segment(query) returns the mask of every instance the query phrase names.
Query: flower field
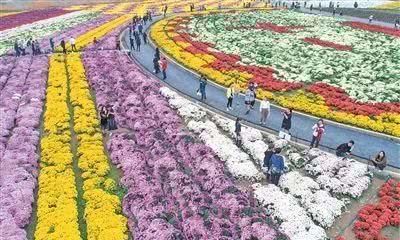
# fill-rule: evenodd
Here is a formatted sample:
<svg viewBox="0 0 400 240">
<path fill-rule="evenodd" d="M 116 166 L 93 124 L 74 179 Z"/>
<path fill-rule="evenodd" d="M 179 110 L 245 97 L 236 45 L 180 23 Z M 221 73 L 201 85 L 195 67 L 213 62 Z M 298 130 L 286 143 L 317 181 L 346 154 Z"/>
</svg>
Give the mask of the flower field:
<svg viewBox="0 0 400 240">
<path fill-rule="evenodd" d="M 241 7 L 241 2 L 235 0 L 221 1 L 189 1 L 167 0 L 72 6 L 64 9 L 27 11 L 3 17 L 22 16 L 0 30 L 0 148 L 0 240 L 50 239 L 89 240 L 167 239 L 270 240 L 274 239 L 323 240 L 334 237 L 329 231 L 346 213 L 346 209 L 364 197 L 374 180 L 366 165 L 351 159 L 343 160 L 317 149 L 306 151 L 301 147 L 243 125 L 243 145 L 234 144 L 235 128 L 233 121 L 201 107 L 160 84 L 157 79 L 146 73 L 122 51 L 114 50 L 121 31 L 125 30 L 134 15 L 144 15 L 149 9 L 155 15 L 160 13 L 163 5 L 168 4 L 168 15 L 187 10 L 190 3 L 206 5 L 208 9 L 217 9 L 220 4 L 224 7 Z M 355 223 L 348 223 L 354 230 L 353 236 L 362 239 L 367 234 L 379 235 L 384 226 L 398 226 L 398 183 L 391 180 L 381 187 L 379 203 L 361 208 Z M 277 186 L 267 183 L 262 164 L 265 151 L 269 145 L 282 148 L 285 159 L 285 172 Z M 43 53 L 38 55 L 13 56 L 13 41 L 25 39 L 29 37 L 39 40 Z M 98 104 L 109 105 L 114 109 L 118 130 L 103 133 L 100 127 Z M 49 37 L 57 43 L 75 37 L 78 51 L 72 52 L 67 43 L 68 54 L 50 51 Z M 280 32 L 297 31 L 301 28 L 288 28 L 267 24 L 260 24 L 260 29 L 274 29 Z M 325 47 L 328 39 L 315 39 L 310 36 L 306 43 Z M 331 46 L 340 51 L 351 51 L 345 41 Z M 296 91 L 303 82 L 282 82 Z M 241 76 L 244 82 L 251 75 L 236 71 L 234 76 Z M 379 225 L 372 225 L 371 218 L 379 220 Z M 263 7 L 265 3 L 257 2 L 252 4 Z M 95 36 L 98 42 L 93 44 Z"/>
<path fill-rule="evenodd" d="M 331 18 L 284 11 L 254 11 L 252 12 L 222 13 L 218 14 L 173 17 L 160 21 L 152 28 L 151 37 L 164 51 L 186 66 L 203 74 L 220 84 L 227 86 L 237 81 L 244 90 L 249 82 L 256 82 L 260 87 L 257 93 L 258 98 L 268 97 L 280 105 L 321 117 L 400 137 L 400 108 L 399 101 L 400 97 L 398 60 L 400 45 L 399 32 L 394 29 L 353 22 L 345 22 Z"/>
</svg>

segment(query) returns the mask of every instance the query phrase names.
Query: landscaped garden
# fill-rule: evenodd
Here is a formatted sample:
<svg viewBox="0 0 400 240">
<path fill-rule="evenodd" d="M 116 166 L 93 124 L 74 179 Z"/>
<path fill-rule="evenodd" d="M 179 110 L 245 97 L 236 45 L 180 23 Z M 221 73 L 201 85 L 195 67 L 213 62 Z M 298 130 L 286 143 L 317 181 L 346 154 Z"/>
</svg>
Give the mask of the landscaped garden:
<svg viewBox="0 0 400 240">
<path fill-rule="evenodd" d="M 169 0 L 89 5 L 15 13 L 0 17 L 0 240 L 62 240 L 188 239 L 249 240 L 289 239 L 300 240 L 350 239 L 396 239 L 400 221 L 400 182 L 384 174 L 376 176 L 366 165 L 351 158 L 344 159 L 318 149 L 307 150 L 303 145 L 281 139 L 277 136 L 243 125 L 242 145 L 235 144 L 235 121 L 196 104 L 160 83 L 159 79 L 146 72 L 123 51 L 116 49 L 120 34 L 130 25 L 133 16 L 143 16 L 150 11 L 155 19 L 161 14 L 163 6 L 168 5 L 167 16 L 188 10 L 189 3 L 207 5 L 207 9 L 242 7 L 241 1 L 185 1 Z M 222 85 L 228 85 L 238 80 L 243 89 L 250 80 L 260 85 L 259 96 L 271 98 L 279 104 L 317 115 L 396 136 L 400 135 L 399 82 L 400 45 L 398 32 L 374 26 L 278 11 L 267 11 L 207 14 L 173 17 L 154 23 L 152 38 L 168 53 Z M 280 148 L 285 159 L 285 172 L 276 186 L 267 181 L 263 164 L 264 152 L 271 147 Z M 25 55 L 16 57 L 13 47 L 16 40 L 23 42 L 31 37 L 39 41 L 42 52 L 33 56 L 28 49 Z M 112 108 L 119 129 L 106 132 L 101 128 L 100 105 Z M 59 44 L 62 39 L 67 41 L 68 54 L 62 54 Z M 72 37 L 76 39 L 77 51 L 73 51 L 68 41 Z M 51 51 L 49 41 L 51 37 L 56 43 L 55 52 Z M 254 7 L 264 7 L 266 3 L 256 2 Z"/>
</svg>

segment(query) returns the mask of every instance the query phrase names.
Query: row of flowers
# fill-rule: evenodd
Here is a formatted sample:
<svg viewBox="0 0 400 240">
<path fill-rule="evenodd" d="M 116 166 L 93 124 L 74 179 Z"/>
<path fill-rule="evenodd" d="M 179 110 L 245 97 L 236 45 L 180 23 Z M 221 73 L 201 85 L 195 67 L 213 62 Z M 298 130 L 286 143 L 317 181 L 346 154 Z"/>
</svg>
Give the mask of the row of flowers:
<svg viewBox="0 0 400 240">
<path fill-rule="evenodd" d="M 0 168 L 0 239 L 26 239 L 26 233 L 24 229 L 29 222 L 32 211 L 32 204 L 34 200 L 34 190 L 37 185 L 38 163 L 37 145 L 39 144 L 39 134 L 40 118 L 42 111 L 45 94 L 48 66 L 48 58 L 43 56 L 39 58 L 34 59 L 27 57 L 17 59 L 13 58 L 1 58 L 0 61 L 1 96 L 0 111 L 1 118 L 0 127 L 0 157 L 1 161 Z"/>
<path fill-rule="evenodd" d="M 278 61 L 273 62 L 274 69 L 266 67 L 267 63 L 253 63 L 254 59 L 259 59 L 250 46 L 263 46 L 268 43 L 284 48 L 289 41 L 280 38 L 292 35 L 301 36 L 302 45 L 307 46 L 302 40 L 306 37 L 319 37 L 320 41 L 332 41 L 329 36 L 334 35 L 337 27 L 347 37 L 339 40 L 338 44 L 351 46 L 358 45 L 362 54 L 367 54 L 364 49 L 370 48 L 362 41 L 367 34 L 361 31 L 341 26 L 340 22 L 321 19 L 322 22 L 332 27 L 325 36 L 320 37 L 315 32 L 315 24 L 316 19 L 303 18 L 306 31 L 299 27 L 293 29 L 294 33 L 284 34 L 270 34 L 266 31 L 252 30 L 254 31 L 239 28 L 232 31 L 225 31 L 224 26 L 236 19 L 240 27 L 245 23 L 249 26 L 257 21 L 278 21 L 276 24 L 294 26 L 300 16 L 273 12 L 275 16 L 269 16 L 265 13 L 246 13 L 244 17 L 239 14 L 218 14 L 211 17 L 200 16 L 193 19 L 185 17 L 180 17 L 161 21 L 154 26 L 151 32 L 152 39 L 168 53 L 185 65 L 202 73 L 221 84 L 227 86 L 236 82 L 244 89 L 250 81 L 256 82 L 260 87 L 256 95 L 261 98 L 266 97 L 270 98 L 283 106 L 292 108 L 336 121 L 351 124 L 376 131 L 388 133 L 396 136 L 400 134 L 399 103 L 396 103 L 396 99 L 398 88 L 392 75 L 397 73 L 391 62 L 374 70 L 379 72 L 392 71 L 392 74 L 380 74 L 378 78 L 387 79 L 375 82 L 376 88 L 370 88 L 371 80 L 358 81 L 346 84 L 346 88 L 364 92 L 365 88 L 360 85 L 368 86 L 368 91 L 384 89 L 378 86 L 385 86 L 385 93 L 374 92 L 368 95 L 393 99 L 394 103 L 362 103 L 357 99 L 350 98 L 347 93 L 340 88 L 321 82 L 313 83 L 304 90 L 297 90 L 288 94 L 283 94 L 275 91 L 285 91 L 298 89 L 305 86 L 300 82 L 292 82 L 301 80 L 300 76 L 289 77 L 294 81 L 281 81 L 276 78 L 277 74 L 275 65 Z M 243 47 L 234 45 L 238 37 L 255 32 L 255 34 L 267 35 L 275 41 L 265 41 L 261 44 L 253 35 L 245 39 L 256 39 L 255 41 L 245 40 Z M 386 44 L 385 46 L 397 51 L 395 45 L 397 41 L 381 34 L 376 37 Z M 310 52 L 323 52 L 327 54 L 342 54 L 337 52 L 308 46 Z M 262 52 L 264 61 L 277 53 L 268 50 L 268 54 L 264 51 L 254 51 L 259 54 Z M 312 71 L 312 74 L 330 73 L 326 72 L 331 66 Z M 290 67 L 286 62 L 280 65 L 294 72 L 299 67 Z M 364 78 L 371 75 L 359 70 L 357 74 L 363 74 Z M 238 51 L 246 51 L 243 56 L 237 56 Z M 311 79 L 323 79 L 326 77 L 320 76 Z M 286 22 L 279 22 L 279 17 L 283 18 Z M 221 39 L 217 41 L 215 37 L 223 37 Z M 309 64 L 301 64 L 301 67 L 305 67 Z M 280 39 L 282 40 L 280 44 L 275 43 Z M 318 60 L 323 65 L 324 60 Z M 212 18 L 217 18 L 213 23 Z M 309 52 L 304 54 L 311 56 Z M 281 36 L 278 40 L 276 36 Z M 381 53 L 380 57 L 384 57 Z"/>
<path fill-rule="evenodd" d="M 67 102 L 68 96 L 68 80 L 63 55 L 53 55 L 50 59 L 50 63 L 47 92 L 46 95 L 46 110 L 44 116 L 44 127 L 41 142 L 41 154 L 38 197 L 37 202 L 37 223 L 35 231 L 35 239 L 41 240 L 50 239 L 67 239 L 76 240 L 81 239 L 78 223 L 77 196 L 77 189 L 75 185 L 75 174 L 73 168 L 73 154 L 71 148 L 71 139 L 70 124 L 71 118 Z"/>
<path fill-rule="evenodd" d="M 279 140 L 268 133 L 266 141 L 270 144 L 266 144 L 263 136 L 260 131 L 247 127 L 243 127 L 241 136 L 243 141 L 240 149 L 226 135 L 233 139 L 235 138 L 235 125 L 234 121 L 209 113 L 167 88 L 163 87 L 159 90 L 163 96 L 167 98 L 169 103 L 185 121 L 188 129 L 196 133 L 203 142 L 212 149 L 225 164 L 230 173 L 237 179 L 248 180 L 254 183 L 264 182 L 261 170 L 265 150 L 268 149 L 268 145 L 272 145 L 276 148 L 283 148 L 285 154 L 291 162 L 286 162 L 286 166 L 294 170 L 283 175 L 279 183 L 282 193 L 278 193 L 277 199 L 285 198 L 289 202 L 294 201 L 291 211 L 296 211 L 289 222 L 300 223 L 307 221 L 307 225 L 287 225 L 282 223 L 286 221 L 286 216 L 278 211 L 273 213 L 278 223 L 281 223 L 281 230 L 291 238 L 300 239 L 308 236 L 309 239 L 325 239 L 326 235 L 323 229 L 332 226 L 334 222 L 342 213 L 345 207 L 349 202 L 346 198 L 341 197 L 348 192 L 333 192 L 333 197 L 330 189 L 325 187 L 324 182 L 318 182 L 301 174 L 295 168 L 302 162 L 303 168 L 310 160 L 323 152 L 316 150 L 310 151 L 306 156 L 291 146 L 284 140 Z M 270 199 L 276 199 L 272 196 L 270 191 L 267 196 L 263 196 L 265 188 L 274 192 L 273 187 L 257 184 L 255 188 L 260 191 L 255 194 L 258 200 L 264 204 Z M 357 165 L 353 165 L 346 168 L 342 166 L 342 170 L 355 173 Z M 342 188 L 350 192 L 354 186 L 347 186 Z M 327 180 L 337 180 L 332 173 Z M 355 178 L 363 179 L 363 175 L 359 174 Z M 369 184 L 359 190 L 364 191 Z M 336 159 L 336 156 L 329 156 L 330 159 Z M 319 226 L 313 225 L 313 219 Z M 337 179 L 344 174 L 338 174 Z M 241 148 L 249 154 L 242 152 Z M 316 178 L 315 174 L 311 176 Z M 324 167 L 324 163 L 320 164 Z"/>
<path fill-rule="evenodd" d="M 378 193 L 379 197 L 379 201 L 376 205 L 370 204 L 366 205 L 359 211 L 358 216 L 358 220 L 354 224 L 354 232 L 357 238 L 361 240 L 370 239 L 382 239 L 381 230 L 385 227 L 389 226 L 400 227 L 400 182 L 391 179 L 382 185 Z"/>
<path fill-rule="evenodd" d="M 87 227 L 87 235 L 88 239 L 128 239 L 126 219 L 121 213 L 121 203 L 118 197 L 112 192 L 115 190 L 116 184 L 114 180 L 108 176 L 110 171 L 108 159 L 104 151 L 103 138 L 99 126 L 96 109 L 89 89 L 88 83 L 85 77 L 85 71 L 79 54 L 70 54 L 66 59 L 70 93 L 70 101 L 72 106 L 73 124 L 73 129 L 78 142 L 77 150 L 78 164 L 83 180 L 83 198 L 85 201 L 85 219 Z"/>
<path fill-rule="evenodd" d="M 48 19 L 25 25 L 4 31 L 0 32 L 0 55 L 5 54 L 8 50 L 13 49 L 15 41 L 18 41 L 19 45 L 24 45 L 27 49 L 25 50 L 29 51 L 30 47 L 26 46 L 26 42 L 30 39 L 44 38 L 64 30 L 68 28 L 76 26 L 85 22 L 93 19 L 97 17 L 99 13 L 94 13 L 82 11 L 74 12 L 57 17 Z M 65 41 L 68 41 L 70 36 L 65 37 Z M 59 42 L 54 42 L 57 44 Z"/>
<path fill-rule="evenodd" d="M 23 25 L 46 19 L 56 17 L 70 12 L 72 11 L 69 11 L 57 8 L 54 8 L 50 9 L 44 9 L 31 11 L 23 12 L 16 14 L 1 17 L 0 20 L 0 31 L 17 27 Z"/>
<path fill-rule="evenodd" d="M 159 93 L 159 86 L 154 79 L 148 77 L 124 55 L 118 52 L 87 52 L 84 57 L 84 61 L 91 85 L 95 92 L 98 103 L 112 104 L 116 112 L 116 118 L 120 127 L 133 130 L 126 133 L 115 133 L 108 143 L 112 161 L 123 171 L 123 177 L 121 181 L 128 190 L 123 202 L 125 214 L 129 217 L 130 230 L 138 238 L 148 239 L 161 238 L 206 238 L 227 239 L 231 238 L 246 239 L 254 238 L 263 239 L 275 239 L 279 233 L 266 223 L 267 217 L 262 210 L 254 206 L 249 197 L 235 187 L 232 180 L 226 176 L 223 164 L 217 158 L 211 149 L 197 142 L 195 138 L 183 128 L 181 120 Z"/>
</svg>

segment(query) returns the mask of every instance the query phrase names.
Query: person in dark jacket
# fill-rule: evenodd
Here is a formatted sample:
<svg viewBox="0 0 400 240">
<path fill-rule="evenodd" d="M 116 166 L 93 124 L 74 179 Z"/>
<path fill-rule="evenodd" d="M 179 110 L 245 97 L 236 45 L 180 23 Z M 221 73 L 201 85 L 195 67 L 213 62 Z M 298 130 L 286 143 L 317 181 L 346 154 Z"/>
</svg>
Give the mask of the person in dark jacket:
<svg viewBox="0 0 400 240">
<path fill-rule="evenodd" d="M 240 146 L 241 144 L 241 119 L 239 118 L 237 118 L 235 124 L 235 139 L 236 145 Z"/>
<path fill-rule="evenodd" d="M 141 52 L 140 51 L 140 48 L 141 42 L 140 38 L 137 34 L 135 41 L 136 39 L 136 45 L 137 51 Z"/>
<path fill-rule="evenodd" d="M 101 121 L 100 120 L 102 132 L 104 132 L 108 127 L 108 112 L 106 107 L 102 105 L 99 105 L 98 109 L 99 113 L 99 114 Z"/>
<path fill-rule="evenodd" d="M 281 128 L 287 131 L 288 132 L 290 131 L 291 127 L 292 110 L 293 109 L 286 109 L 282 112 L 283 118 Z"/>
<path fill-rule="evenodd" d="M 160 51 L 158 47 L 155 49 L 155 57 L 158 59 L 156 60 L 160 60 Z"/>
<path fill-rule="evenodd" d="M 131 36 L 129 37 L 130 43 L 130 51 L 133 52 L 131 51 L 135 50 L 135 48 L 134 43 L 135 45 L 133 36 Z"/>
<path fill-rule="evenodd" d="M 16 55 L 16 57 L 19 57 L 21 55 L 20 48 L 18 44 L 18 43 L 17 39 L 14 43 L 14 48 Z"/>
<path fill-rule="evenodd" d="M 271 180 L 270 179 L 271 174 L 270 176 L 271 161 L 270 161 L 272 156 L 275 152 L 274 146 L 273 144 L 269 145 L 268 150 L 265 151 L 264 156 L 263 165 L 264 171 L 267 176 L 267 180 Z"/>
<path fill-rule="evenodd" d="M 108 130 L 110 131 L 118 129 L 117 124 L 116 122 L 113 108 L 110 106 L 108 106 L 107 111 L 107 120 Z"/>
<path fill-rule="evenodd" d="M 351 154 L 352 149 L 353 151 L 354 144 L 355 144 L 353 140 L 351 140 L 347 143 L 344 143 L 340 145 L 336 148 L 336 155 L 339 157 L 345 157 Z"/>
<path fill-rule="evenodd" d="M 198 92 L 199 91 L 201 95 L 201 101 L 208 99 L 206 97 L 206 91 L 207 79 L 202 75 L 201 74 L 199 81 L 199 88 Z"/>
<path fill-rule="evenodd" d="M 153 59 L 153 61 L 154 73 L 156 74 L 160 73 L 159 59 L 158 59 L 156 55 L 155 55 Z"/>
<path fill-rule="evenodd" d="M 142 35 L 144 44 L 147 44 L 147 33 L 145 32 L 144 31 Z"/>
<path fill-rule="evenodd" d="M 271 164 L 270 168 L 271 176 L 271 180 L 273 184 L 278 185 L 279 181 L 280 178 L 284 171 L 285 164 L 284 163 L 284 158 L 281 154 L 280 156 L 281 149 L 279 148 L 278 147 L 272 155 L 270 159 Z"/>
<path fill-rule="evenodd" d="M 371 159 L 372 163 L 373 164 L 375 168 L 377 168 L 382 171 L 385 167 L 386 167 L 387 163 L 386 155 L 384 151 L 380 151 L 375 157 Z"/>
<path fill-rule="evenodd" d="M 66 54 L 67 53 L 66 48 L 65 41 L 63 38 L 60 43 L 60 45 L 62 48 L 64 54 Z"/>
</svg>

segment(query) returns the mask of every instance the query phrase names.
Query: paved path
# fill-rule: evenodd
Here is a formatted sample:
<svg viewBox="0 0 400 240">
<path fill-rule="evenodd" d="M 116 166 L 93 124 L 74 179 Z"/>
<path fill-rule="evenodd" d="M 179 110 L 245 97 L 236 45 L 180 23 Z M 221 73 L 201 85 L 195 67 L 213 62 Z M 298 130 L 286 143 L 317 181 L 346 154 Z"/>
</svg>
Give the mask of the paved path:
<svg viewBox="0 0 400 240">
<path fill-rule="evenodd" d="M 326 133 L 323 137 L 321 145 L 325 150 L 334 149 L 340 144 L 348 141 L 352 138 L 356 143 L 353 154 L 364 159 L 369 159 L 381 150 L 385 150 L 389 160 L 389 165 L 395 168 L 400 168 L 400 141 L 399 139 L 373 133 L 373 132 L 364 131 L 338 124 L 328 123 L 326 127 Z M 244 97 L 240 95 L 239 99 L 234 99 L 234 110 L 226 112 L 226 99 L 225 95 L 226 89 L 209 81 L 206 89 L 207 95 L 207 99 L 204 104 L 208 105 L 234 117 L 238 116 L 253 124 L 259 124 L 260 115 L 258 110 L 259 108 L 258 100 L 255 105 L 255 110 L 251 111 L 249 115 L 245 115 Z M 194 99 L 200 99 L 196 94 L 198 87 L 198 75 L 169 60 L 166 83 L 180 92 Z M 317 120 L 317 118 L 304 114 L 294 113 L 292 120 L 292 136 L 298 140 L 307 142 L 311 140 L 312 131 L 311 129 Z M 153 65 L 152 61 L 154 54 L 156 48 L 151 44 L 141 46 L 141 52 L 133 51 L 133 58 L 144 68 L 153 75 Z M 271 129 L 276 132 L 280 129 L 282 119 L 281 108 L 272 105 L 271 111 L 266 128 Z M 129 45 L 129 40 L 128 31 L 125 31 L 121 37 L 123 42 L 122 46 L 127 49 Z M 157 77 L 161 80 L 161 73 Z"/>
</svg>

